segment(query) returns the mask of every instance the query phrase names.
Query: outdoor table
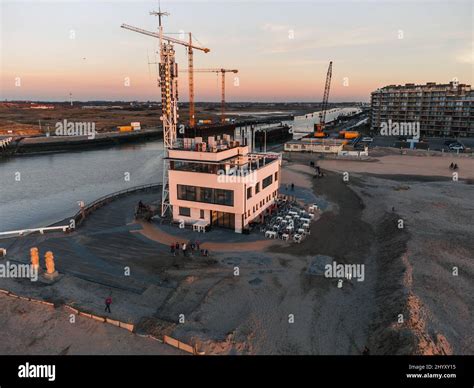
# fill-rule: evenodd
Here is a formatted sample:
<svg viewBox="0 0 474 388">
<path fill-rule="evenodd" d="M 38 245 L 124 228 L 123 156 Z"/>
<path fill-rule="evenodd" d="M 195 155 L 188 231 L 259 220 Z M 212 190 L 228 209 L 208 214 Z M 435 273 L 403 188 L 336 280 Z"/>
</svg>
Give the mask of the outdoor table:
<svg viewBox="0 0 474 388">
<path fill-rule="evenodd" d="M 265 237 L 270 238 L 275 238 L 276 234 L 276 232 L 270 231 L 266 231 L 265 236 Z"/>
<path fill-rule="evenodd" d="M 208 224 L 208 222 L 204 221 L 199 221 L 193 224 L 193 231 L 201 232 L 205 233 L 206 230 L 205 229 Z"/>
</svg>

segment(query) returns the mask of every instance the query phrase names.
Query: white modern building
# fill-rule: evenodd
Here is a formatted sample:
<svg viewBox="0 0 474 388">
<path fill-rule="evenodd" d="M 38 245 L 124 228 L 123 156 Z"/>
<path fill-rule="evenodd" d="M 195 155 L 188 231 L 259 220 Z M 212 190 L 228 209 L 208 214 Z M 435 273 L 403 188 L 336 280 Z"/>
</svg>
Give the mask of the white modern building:
<svg viewBox="0 0 474 388">
<path fill-rule="evenodd" d="M 208 225 L 232 229 L 240 233 L 253 221 L 258 220 L 272 209 L 277 198 L 280 179 L 281 159 L 280 154 L 270 153 L 250 153 L 248 146 L 233 140 L 229 134 L 221 137 L 210 137 L 204 142 L 202 137 L 180 139 L 181 144 L 169 150 L 169 195 L 174 221 L 194 225 Z"/>
</svg>

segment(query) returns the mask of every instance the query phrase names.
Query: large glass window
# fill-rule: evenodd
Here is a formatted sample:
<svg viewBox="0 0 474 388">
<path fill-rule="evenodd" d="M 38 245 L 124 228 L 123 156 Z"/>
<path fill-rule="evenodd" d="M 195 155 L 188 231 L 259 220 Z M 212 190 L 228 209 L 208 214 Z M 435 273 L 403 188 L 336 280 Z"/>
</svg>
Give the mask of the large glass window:
<svg viewBox="0 0 474 388">
<path fill-rule="evenodd" d="M 196 201 L 196 187 L 192 186 L 184 186 L 185 188 L 185 196 L 187 199 L 188 200 L 192 201 Z"/>
<path fill-rule="evenodd" d="M 184 216 L 190 217 L 191 213 L 190 208 L 184 207 L 179 207 L 179 215 Z"/>
<path fill-rule="evenodd" d="M 235 215 L 231 213 L 212 211 L 212 219 L 211 217 L 212 225 L 215 226 L 233 229 L 235 228 Z"/>
<path fill-rule="evenodd" d="M 182 161 L 170 161 L 170 169 L 172 170 L 185 171 L 203 173 L 217 174 L 218 171 L 223 169 L 226 167 L 223 165 L 214 164 L 206 163 L 201 163 Z"/>
<path fill-rule="evenodd" d="M 231 206 L 233 205 L 233 191 L 227 190 L 218 189 L 214 189 L 214 196 L 215 194 L 214 203 L 217 204 Z"/>
<path fill-rule="evenodd" d="M 270 175 L 269 176 L 263 179 L 262 183 L 262 187 L 263 189 L 270 185 L 273 181 L 273 177 L 274 176 Z"/>
<path fill-rule="evenodd" d="M 177 185 L 177 189 L 178 199 L 183 200 L 199 202 L 216 204 L 228 206 L 234 206 L 234 192 L 230 190 L 217 189 L 183 185 Z"/>
<path fill-rule="evenodd" d="M 214 203 L 214 190 L 211 188 L 199 188 L 198 192 L 199 194 L 199 198 L 196 200 L 200 202 L 210 203 Z"/>
</svg>

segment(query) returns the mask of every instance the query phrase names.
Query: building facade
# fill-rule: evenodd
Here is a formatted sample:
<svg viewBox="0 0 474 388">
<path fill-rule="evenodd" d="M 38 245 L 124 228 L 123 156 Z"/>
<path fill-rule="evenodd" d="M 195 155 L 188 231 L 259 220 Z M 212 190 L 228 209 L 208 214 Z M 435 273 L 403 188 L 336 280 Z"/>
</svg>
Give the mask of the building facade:
<svg viewBox="0 0 474 388">
<path fill-rule="evenodd" d="M 280 178 L 281 158 L 279 154 L 265 153 L 250 153 L 248 146 L 243 146 L 231 139 L 230 135 L 224 135 L 223 139 L 211 137 L 205 143 L 200 136 L 193 139 L 184 139 L 182 145 L 169 150 L 169 192 L 174 221 L 181 223 L 193 225 L 197 223 L 214 226 L 228 228 L 240 233 L 247 227 L 249 223 L 259 218 L 269 210 L 277 199 Z"/>
<path fill-rule="evenodd" d="M 399 123 L 417 122 L 422 136 L 439 136 L 470 137 L 474 136 L 474 92 L 469 85 L 452 82 L 447 84 L 428 83 L 424 85 L 407 84 L 403 85 L 392 85 L 381 88 L 371 93 L 371 106 L 370 123 L 372 131 L 378 133 L 382 123 L 389 121 Z"/>
</svg>

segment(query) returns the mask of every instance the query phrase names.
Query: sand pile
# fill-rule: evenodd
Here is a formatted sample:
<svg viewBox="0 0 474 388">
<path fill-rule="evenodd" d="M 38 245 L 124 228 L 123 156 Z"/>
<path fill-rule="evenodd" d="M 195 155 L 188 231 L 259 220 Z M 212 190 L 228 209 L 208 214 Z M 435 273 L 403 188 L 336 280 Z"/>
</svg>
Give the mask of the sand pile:
<svg viewBox="0 0 474 388">
<path fill-rule="evenodd" d="M 430 335 L 427 331 L 426 317 L 428 313 L 420 299 L 412 292 L 413 282 L 413 271 L 407 256 L 407 243 L 410 237 L 408 233 L 397 228 L 398 214 L 386 214 L 379 225 L 377 234 L 378 254 L 377 270 L 378 276 L 376 290 L 378 310 L 372 325 L 372 333 L 369 338 L 369 348 L 372 354 L 452 354 L 452 349 L 443 334 L 437 333 Z"/>
</svg>

